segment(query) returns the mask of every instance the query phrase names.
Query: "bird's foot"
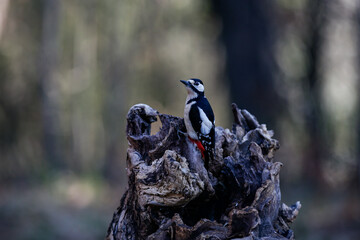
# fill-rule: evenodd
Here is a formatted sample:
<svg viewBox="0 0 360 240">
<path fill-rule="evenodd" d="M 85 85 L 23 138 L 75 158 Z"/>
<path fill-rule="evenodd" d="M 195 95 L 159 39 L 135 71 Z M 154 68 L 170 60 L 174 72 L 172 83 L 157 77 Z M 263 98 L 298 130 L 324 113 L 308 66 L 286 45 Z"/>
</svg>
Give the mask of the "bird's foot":
<svg viewBox="0 0 360 240">
<path fill-rule="evenodd" d="M 188 133 L 182 131 L 178 129 L 177 128 L 177 133 L 178 139 L 182 138 L 179 136 L 182 135 L 186 137 L 188 137 Z"/>
</svg>

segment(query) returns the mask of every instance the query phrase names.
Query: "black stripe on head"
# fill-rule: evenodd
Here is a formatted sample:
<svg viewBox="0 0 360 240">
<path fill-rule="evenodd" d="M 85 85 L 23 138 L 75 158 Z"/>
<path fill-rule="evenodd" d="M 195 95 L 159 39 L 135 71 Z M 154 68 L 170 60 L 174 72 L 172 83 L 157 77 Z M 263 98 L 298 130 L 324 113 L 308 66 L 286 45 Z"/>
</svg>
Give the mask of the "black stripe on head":
<svg viewBox="0 0 360 240">
<path fill-rule="evenodd" d="M 203 82 L 199 79 L 195 78 L 190 78 L 190 80 L 194 80 L 194 82 L 198 82 L 202 84 L 203 86 Z"/>
<path fill-rule="evenodd" d="M 198 94 L 199 95 L 204 95 L 204 87 L 203 82 L 199 79 L 195 78 L 192 78 L 188 80 L 191 81 L 191 79 L 194 83 L 190 85 L 192 90 Z M 200 90 L 199 88 L 200 85 Z"/>
</svg>

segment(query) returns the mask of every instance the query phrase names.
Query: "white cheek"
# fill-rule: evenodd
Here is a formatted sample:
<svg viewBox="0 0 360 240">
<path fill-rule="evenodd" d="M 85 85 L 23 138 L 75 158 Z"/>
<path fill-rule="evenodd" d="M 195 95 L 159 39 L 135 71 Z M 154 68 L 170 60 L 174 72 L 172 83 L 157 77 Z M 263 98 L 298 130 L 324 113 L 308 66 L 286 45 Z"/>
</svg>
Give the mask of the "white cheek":
<svg viewBox="0 0 360 240">
<path fill-rule="evenodd" d="M 203 92 L 204 90 L 204 86 L 201 84 L 197 85 L 199 86 L 195 86 L 198 91 Z"/>
</svg>

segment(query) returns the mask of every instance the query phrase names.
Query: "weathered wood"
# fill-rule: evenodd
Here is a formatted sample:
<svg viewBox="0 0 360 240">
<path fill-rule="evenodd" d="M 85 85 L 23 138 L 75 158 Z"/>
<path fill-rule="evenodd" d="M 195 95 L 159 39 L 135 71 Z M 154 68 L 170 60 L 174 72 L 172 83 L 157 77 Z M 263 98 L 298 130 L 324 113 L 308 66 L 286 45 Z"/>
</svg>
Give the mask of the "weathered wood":
<svg viewBox="0 0 360 240">
<path fill-rule="evenodd" d="M 236 105 L 232 105 L 235 121 L 232 130 L 216 127 L 215 157 L 209 163 L 208 171 L 204 166 L 200 153 L 182 132 L 186 131 L 182 118 L 159 113 L 145 104 L 139 104 L 134 106 L 129 110 L 127 118 L 127 135 L 129 143 L 127 154 L 127 160 L 128 188 L 121 200 L 120 205 L 115 213 L 108 229 L 107 239 L 149 239 L 263 239 L 294 239 L 294 235 L 289 225 L 296 217 L 301 206 L 299 202 L 290 207 L 281 203 L 281 197 L 279 175 L 282 163 L 273 161 L 274 152 L 280 147 L 278 141 L 272 138 L 273 132 L 268 130 L 264 124 L 259 124 L 255 117 L 245 110 L 238 109 Z M 150 135 L 151 123 L 155 121 L 158 116 L 162 124 L 160 131 L 154 135 Z"/>
</svg>

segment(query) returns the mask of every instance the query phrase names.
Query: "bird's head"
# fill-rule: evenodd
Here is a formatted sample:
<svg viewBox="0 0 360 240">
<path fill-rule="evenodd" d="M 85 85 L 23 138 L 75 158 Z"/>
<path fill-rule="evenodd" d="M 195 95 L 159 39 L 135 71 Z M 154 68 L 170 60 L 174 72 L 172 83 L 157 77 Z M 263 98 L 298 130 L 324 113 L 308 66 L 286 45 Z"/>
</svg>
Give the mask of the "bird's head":
<svg viewBox="0 0 360 240">
<path fill-rule="evenodd" d="M 205 94 L 204 93 L 204 87 L 203 83 L 200 79 L 192 78 L 186 81 L 184 80 L 180 80 L 186 87 L 187 91 L 189 95 L 194 95 L 194 97 Z"/>
</svg>

